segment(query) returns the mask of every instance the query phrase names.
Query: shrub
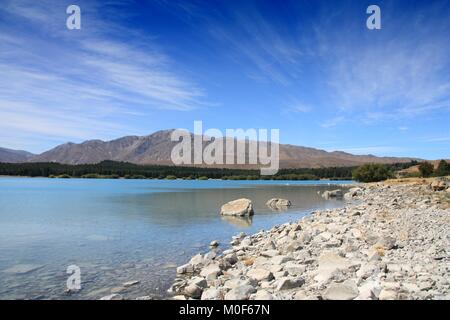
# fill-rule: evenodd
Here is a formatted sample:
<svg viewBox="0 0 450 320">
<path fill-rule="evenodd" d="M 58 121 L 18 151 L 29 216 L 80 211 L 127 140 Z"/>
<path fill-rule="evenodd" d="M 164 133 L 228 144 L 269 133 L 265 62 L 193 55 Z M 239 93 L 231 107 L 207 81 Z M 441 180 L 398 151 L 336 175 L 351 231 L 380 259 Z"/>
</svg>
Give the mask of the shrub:
<svg viewBox="0 0 450 320">
<path fill-rule="evenodd" d="M 438 176 L 445 176 L 450 175 L 450 164 L 448 164 L 445 160 L 441 160 L 438 165 L 437 170 L 436 168 L 435 175 Z"/>
<path fill-rule="evenodd" d="M 208 180 L 208 177 L 204 176 L 201 176 L 197 179 L 200 180 Z"/>
<path fill-rule="evenodd" d="M 362 182 L 376 182 L 385 180 L 392 177 L 392 174 L 386 165 L 380 164 L 366 164 L 357 168 L 353 172 L 353 179 Z"/>
<path fill-rule="evenodd" d="M 173 175 L 167 175 L 166 178 L 168 180 L 173 180 L 177 179 L 177 177 Z"/>
<path fill-rule="evenodd" d="M 92 179 L 96 179 L 100 178 L 100 175 L 95 173 L 91 173 L 83 175 L 82 174 L 81 178 Z"/>
<path fill-rule="evenodd" d="M 428 162 L 423 162 L 419 164 L 419 171 L 422 177 L 429 177 L 433 174 L 434 168 L 432 164 Z"/>
</svg>

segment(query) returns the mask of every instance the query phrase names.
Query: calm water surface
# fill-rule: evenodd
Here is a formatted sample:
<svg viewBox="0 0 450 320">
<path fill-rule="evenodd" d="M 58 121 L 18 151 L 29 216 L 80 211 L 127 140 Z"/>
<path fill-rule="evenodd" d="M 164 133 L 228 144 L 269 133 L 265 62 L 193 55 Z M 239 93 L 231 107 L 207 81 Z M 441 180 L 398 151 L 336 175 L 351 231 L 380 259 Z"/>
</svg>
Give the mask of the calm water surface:
<svg viewBox="0 0 450 320">
<path fill-rule="evenodd" d="M 248 234 L 279 224 L 298 219 L 314 210 L 344 205 L 340 200 L 325 200 L 317 193 L 336 188 L 323 181 L 209 181 L 58 179 L 32 178 L 0 178 L 0 299 L 96 299 L 114 292 L 126 281 L 137 280 L 141 282 L 121 293 L 128 299 L 144 295 L 163 297 L 175 276 L 175 266 L 185 263 L 193 254 L 207 251 L 209 242 L 215 239 L 220 240 L 222 249 L 226 247 L 232 235 L 242 231 Z M 241 197 L 251 198 L 254 203 L 255 214 L 251 219 L 225 218 L 219 215 L 219 208 L 223 203 Z M 81 268 L 82 290 L 74 294 L 65 294 L 68 266 L 74 264 Z M 265 202 L 274 196 L 290 199 L 293 205 L 288 211 L 274 212 L 265 206 Z M 332 184 L 350 183 L 341 180 Z"/>
</svg>

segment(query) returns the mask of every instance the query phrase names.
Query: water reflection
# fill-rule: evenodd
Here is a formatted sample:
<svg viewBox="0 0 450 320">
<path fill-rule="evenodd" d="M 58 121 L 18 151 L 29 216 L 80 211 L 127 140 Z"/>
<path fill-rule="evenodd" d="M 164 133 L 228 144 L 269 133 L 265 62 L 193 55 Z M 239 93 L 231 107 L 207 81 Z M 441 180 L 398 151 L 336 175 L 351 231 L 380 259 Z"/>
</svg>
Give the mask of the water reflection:
<svg viewBox="0 0 450 320">
<path fill-rule="evenodd" d="M 226 222 L 237 227 L 242 228 L 250 227 L 252 225 L 253 217 L 253 216 L 246 217 L 228 216 L 222 216 L 221 219 Z"/>
</svg>

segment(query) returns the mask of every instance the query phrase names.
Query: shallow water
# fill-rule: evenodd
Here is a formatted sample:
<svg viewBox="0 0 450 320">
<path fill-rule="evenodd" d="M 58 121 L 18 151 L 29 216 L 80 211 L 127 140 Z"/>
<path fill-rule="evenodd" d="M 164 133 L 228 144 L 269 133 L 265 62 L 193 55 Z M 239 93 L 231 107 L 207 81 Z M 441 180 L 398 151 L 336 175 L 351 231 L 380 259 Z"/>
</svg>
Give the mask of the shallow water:
<svg viewBox="0 0 450 320">
<path fill-rule="evenodd" d="M 209 242 L 214 239 L 219 240 L 222 249 L 226 247 L 232 235 L 242 231 L 248 234 L 290 221 L 297 220 L 315 210 L 344 205 L 342 201 L 324 199 L 317 193 L 337 188 L 323 181 L 212 181 L 149 180 L 54 179 L 36 178 L 0 178 L 0 299 L 96 299 L 116 291 L 124 282 L 136 280 L 141 282 L 121 292 L 127 299 L 145 295 L 164 297 L 175 276 L 175 266 L 185 263 L 193 254 L 207 251 Z M 221 217 L 218 212 L 223 203 L 241 197 L 253 199 L 255 214 L 251 219 L 227 218 Z M 70 294 L 65 293 L 67 277 L 66 270 L 69 265 L 80 266 L 82 291 Z M 274 196 L 290 199 L 293 205 L 288 211 L 274 212 L 265 206 L 266 201 Z M 350 183 L 341 180 L 332 184 Z"/>
</svg>

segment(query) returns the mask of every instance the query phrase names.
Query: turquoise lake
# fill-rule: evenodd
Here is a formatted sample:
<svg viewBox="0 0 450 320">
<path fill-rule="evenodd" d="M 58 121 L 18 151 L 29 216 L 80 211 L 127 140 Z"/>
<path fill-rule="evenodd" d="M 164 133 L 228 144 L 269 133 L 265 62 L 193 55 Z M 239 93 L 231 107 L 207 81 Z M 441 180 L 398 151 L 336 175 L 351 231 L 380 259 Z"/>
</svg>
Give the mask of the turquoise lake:
<svg viewBox="0 0 450 320">
<path fill-rule="evenodd" d="M 199 252 L 206 252 L 211 239 L 221 242 L 219 249 L 226 249 L 232 236 L 242 231 L 249 234 L 287 222 L 297 220 L 315 210 L 330 208 L 345 205 L 342 200 L 325 200 L 319 194 L 326 190 L 336 189 L 336 184 L 351 183 L 350 181 L 333 181 L 333 186 L 327 181 L 231 181 L 133 180 L 16 178 L 0 177 L 0 299 L 97 299 L 113 292 L 125 282 L 137 280 L 141 282 L 120 293 L 127 298 L 149 295 L 159 298 L 164 297 L 175 276 L 175 267 L 188 261 L 190 257 Z M 251 199 L 254 205 L 255 215 L 248 219 L 226 218 L 219 215 L 220 206 L 228 201 L 244 197 Z M 66 270 L 69 265 L 80 266 L 82 288 L 78 293 L 65 294 L 67 275 Z M 274 212 L 265 205 L 266 201 L 275 197 L 287 198 L 293 203 L 288 211 Z"/>
</svg>

